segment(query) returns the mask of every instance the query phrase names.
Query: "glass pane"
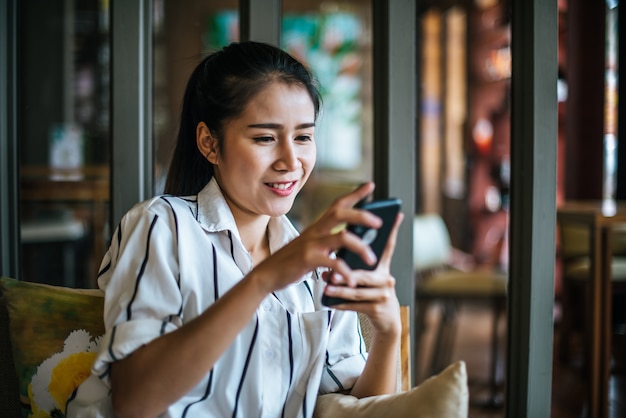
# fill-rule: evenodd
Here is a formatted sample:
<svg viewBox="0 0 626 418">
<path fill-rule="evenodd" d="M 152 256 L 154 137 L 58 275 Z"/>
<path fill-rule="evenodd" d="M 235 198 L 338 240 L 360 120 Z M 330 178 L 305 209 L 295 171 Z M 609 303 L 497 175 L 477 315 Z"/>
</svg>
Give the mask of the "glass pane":
<svg viewBox="0 0 626 418">
<path fill-rule="evenodd" d="M 110 126 L 109 87 L 109 8 L 107 0 L 60 0 L 44 2 L 25 0 L 19 2 L 18 25 L 20 59 L 18 63 L 20 171 L 21 255 L 20 279 L 24 280 L 81 287 L 93 287 L 108 235 L 107 215 L 109 198 Z"/>
<path fill-rule="evenodd" d="M 282 47 L 300 59 L 311 68 L 320 83 L 323 100 L 322 110 L 316 127 L 317 157 L 316 169 L 300 194 L 290 215 L 293 221 L 301 226 L 305 226 L 313 220 L 339 195 L 351 190 L 361 182 L 372 179 L 373 172 L 372 77 L 372 2 L 368 0 L 351 0 L 347 1 L 283 0 Z"/>
<path fill-rule="evenodd" d="M 162 194 L 171 155 L 175 145 L 183 94 L 189 76 L 202 55 L 239 39 L 238 0 L 209 1 L 201 2 L 188 0 L 182 1 L 155 0 L 154 5 L 154 86 L 155 184 L 154 194 Z"/>
</svg>

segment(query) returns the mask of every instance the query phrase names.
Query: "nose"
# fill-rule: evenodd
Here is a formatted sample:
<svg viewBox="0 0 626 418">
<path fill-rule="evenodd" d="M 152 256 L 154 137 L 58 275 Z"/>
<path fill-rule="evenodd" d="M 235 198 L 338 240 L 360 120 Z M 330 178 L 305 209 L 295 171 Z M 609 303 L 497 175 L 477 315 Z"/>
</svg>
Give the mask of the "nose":
<svg viewBox="0 0 626 418">
<path fill-rule="evenodd" d="M 289 140 L 284 140 L 286 141 L 282 141 L 278 149 L 278 153 L 276 161 L 274 166 L 276 170 L 283 171 L 289 171 L 289 172 L 298 170 L 302 165 L 299 158 L 296 147 L 293 141 Z"/>
</svg>

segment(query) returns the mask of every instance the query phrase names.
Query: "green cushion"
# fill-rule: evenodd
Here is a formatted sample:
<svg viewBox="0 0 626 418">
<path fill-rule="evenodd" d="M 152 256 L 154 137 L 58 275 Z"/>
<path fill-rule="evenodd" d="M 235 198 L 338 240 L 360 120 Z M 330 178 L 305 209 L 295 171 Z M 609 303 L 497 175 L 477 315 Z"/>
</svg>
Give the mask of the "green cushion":
<svg viewBox="0 0 626 418">
<path fill-rule="evenodd" d="M 34 417 L 63 416 L 65 408 L 65 400 L 89 373 L 97 348 L 97 337 L 104 335 L 103 314 L 103 296 L 101 290 L 73 289 L 26 282 L 4 277 L 0 281 L 0 287 L 9 317 L 9 329 L 14 365 L 18 380 L 20 402 L 22 406 L 22 416 L 26 417 L 32 413 Z"/>
</svg>

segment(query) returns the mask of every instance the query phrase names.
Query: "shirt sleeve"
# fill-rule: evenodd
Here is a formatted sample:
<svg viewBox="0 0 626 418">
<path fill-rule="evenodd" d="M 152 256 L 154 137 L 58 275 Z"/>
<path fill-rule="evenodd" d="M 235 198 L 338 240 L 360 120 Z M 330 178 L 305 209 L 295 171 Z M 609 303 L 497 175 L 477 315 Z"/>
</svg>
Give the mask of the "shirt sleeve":
<svg viewBox="0 0 626 418">
<path fill-rule="evenodd" d="M 361 374 L 364 368 L 367 357 L 366 347 L 363 340 L 357 313 L 350 311 L 334 311 L 331 326 L 325 364 L 320 385 L 320 394 L 350 389 Z"/>
<path fill-rule="evenodd" d="M 100 351 L 92 368 L 94 373 L 108 383 L 108 371 L 110 363 L 124 358 L 140 347 L 156 338 L 181 326 L 182 298 L 180 288 L 177 249 L 177 228 L 175 220 L 165 211 L 152 211 L 141 205 L 134 208 L 125 215 L 113 236 L 112 243 L 103 261 L 98 281 L 105 294 L 104 320 L 106 332 L 100 343 Z"/>
</svg>

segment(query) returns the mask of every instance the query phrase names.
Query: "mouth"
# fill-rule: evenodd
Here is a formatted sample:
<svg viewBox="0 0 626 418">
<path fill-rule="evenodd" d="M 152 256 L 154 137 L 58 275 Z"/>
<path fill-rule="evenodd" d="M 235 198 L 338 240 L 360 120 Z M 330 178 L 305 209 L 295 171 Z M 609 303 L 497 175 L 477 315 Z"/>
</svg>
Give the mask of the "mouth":
<svg viewBox="0 0 626 418">
<path fill-rule="evenodd" d="M 298 182 L 296 181 L 290 181 L 288 182 L 283 182 L 265 183 L 268 188 L 275 193 L 281 196 L 288 196 L 294 191 L 296 186 Z"/>
</svg>

